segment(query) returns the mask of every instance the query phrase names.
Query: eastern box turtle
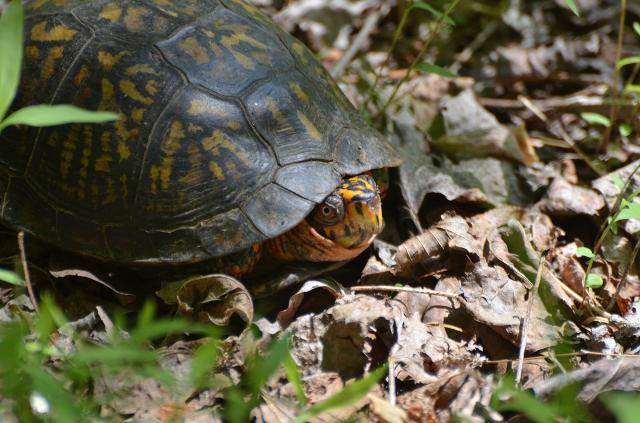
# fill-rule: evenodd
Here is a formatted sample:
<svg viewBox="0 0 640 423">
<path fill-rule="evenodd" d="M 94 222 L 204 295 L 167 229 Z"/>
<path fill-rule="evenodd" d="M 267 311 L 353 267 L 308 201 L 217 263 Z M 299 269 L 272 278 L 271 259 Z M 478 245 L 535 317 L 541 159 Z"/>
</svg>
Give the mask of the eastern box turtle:
<svg viewBox="0 0 640 423">
<path fill-rule="evenodd" d="M 3 197 L 1 220 L 56 246 L 107 261 L 123 263 L 195 263 L 210 260 L 230 263 L 222 270 L 238 275 L 248 270 L 260 253 L 288 260 L 332 261 L 350 258 L 364 249 L 381 229 L 380 200 L 375 183 L 367 171 L 398 165 L 397 156 L 381 134 L 369 128 L 309 50 L 253 7 L 236 0 L 136 0 L 120 1 L 36 0 L 26 4 L 25 55 L 21 86 L 14 108 L 37 103 L 71 103 L 88 109 L 118 111 L 122 118 L 111 124 L 75 124 L 45 128 L 13 127 L 0 134 L 0 187 Z M 235 255 L 245 261 L 230 260 Z"/>
</svg>

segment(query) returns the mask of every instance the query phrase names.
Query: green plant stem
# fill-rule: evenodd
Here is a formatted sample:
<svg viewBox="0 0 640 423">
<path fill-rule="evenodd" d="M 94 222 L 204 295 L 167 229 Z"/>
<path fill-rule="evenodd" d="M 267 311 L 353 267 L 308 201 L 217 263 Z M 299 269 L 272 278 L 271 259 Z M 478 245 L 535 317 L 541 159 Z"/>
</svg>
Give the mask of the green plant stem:
<svg viewBox="0 0 640 423">
<path fill-rule="evenodd" d="M 593 248 L 593 255 L 589 260 L 582 283 L 586 290 L 586 279 L 590 272 L 597 257 L 597 255 L 604 241 L 611 230 L 611 225 L 616 224 L 615 217 L 619 212 L 620 205 L 626 191 L 630 185 L 633 177 L 640 169 L 640 164 L 639 162 L 627 178 L 625 184 L 616 198 L 616 200 L 609 214 L 610 219 L 606 219 L 601 226 L 599 232 L 600 234 Z M 586 298 L 585 294 L 584 298 Z"/>
<path fill-rule="evenodd" d="M 390 61 L 392 53 L 395 49 L 401 33 L 406 23 L 411 8 L 410 6 L 404 8 L 400 21 L 394 33 L 391 45 L 388 51 L 385 59 L 378 69 L 375 73 L 375 77 L 373 83 L 369 89 L 369 95 L 366 100 L 364 104 L 365 110 L 369 103 L 369 101 L 373 96 L 380 80 L 382 72 L 388 65 Z"/>
<path fill-rule="evenodd" d="M 409 78 L 411 74 L 411 70 L 413 70 L 417 64 L 421 63 L 423 58 L 436 35 L 437 35 L 442 25 L 448 16 L 450 16 L 453 11 L 461 0 L 454 0 L 440 18 L 436 21 L 436 25 L 434 29 L 430 34 L 428 38 L 424 43 L 422 48 L 401 80 L 396 84 L 392 93 L 378 113 L 377 116 L 383 115 L 390 104 L 391 104 L 400 88 Z"/>
<path fill-rule="evenodd" d="M 619 96 L 618 88 L 618 84 L 620 76 L 620 70 L 617 65 L 620 59 L 621 55 L 624 32 L 624 26 L 626 18 L 626 0 L 621 0 L 620 5 L 621 8 L 619 22 L 619 30 L 616 45 L 616 52 L 615 65 L 610 97 L 613 100 Z M 606 128 L 600 147 L 600 151 L 604 153 L 607 151 L 611 136 L 613 125 L 610 125 Z M 613 124 L 615 120 L 618 110 L 618 108 L 615 101 L 613 101 L 609 111 L 609 121 Z"/>
</svg>

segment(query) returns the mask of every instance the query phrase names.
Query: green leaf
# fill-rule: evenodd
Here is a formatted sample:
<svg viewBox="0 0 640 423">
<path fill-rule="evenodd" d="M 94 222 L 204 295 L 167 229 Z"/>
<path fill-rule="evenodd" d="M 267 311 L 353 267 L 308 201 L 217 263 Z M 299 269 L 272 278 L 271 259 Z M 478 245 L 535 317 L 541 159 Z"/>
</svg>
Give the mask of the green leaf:
<svg viewBox="0 0 640 423">
<path fill-rule="evenodd" d="M 4 117 L 15 96 L 19 82 L 22 58 L 23 40 L 23 9 L 21 0 L 12 0 L 5 11 L 0 17 L 0 50 L 1 54 L 0 67 L 0 120 Z"/>
<path fill-rule="evenodd" d="M 603 403 L 617 418 L 616 422 L 623 423 L 636 423 L 640 414 L 640 395 L 635 392 L 609 392 L 599 396 Z"/>
<path fill-rule="evenodd" d="M 432 73 L 448 78 L 455 78 L 458 76 L 446 69 L 436 65 L 427 63 L 420 63 L 415 66 L 415 70 L 416 69 L 423 72 Z"/>
<path fill-rule="evenodd" d="M 634 22 L 633 24 L 633 28 L 638 35 L 640 36 L 640 22 Z"/>
<path fill-rule="evenodd" d="M 577 6 L 573 0 L 565 0 L 565 2 L 569 8 L 576 16 L 580 16 L 580 14 L 579 10 Z"/>
<path fill-rule="evenodd" d="M 200 390 L 211 387 L 212 379 L 210 376 L 210 372 L 218 366 L 219 346 L 217 340 L 209 339 L 198 348 L 193 355 L 190 366 L 191 367 L 190 376 L 192 387 L 196 390 Z"/>
<path fill-rule="evenodd" d="M 632 127 L 629 125 L 624 123 L 619 125 L 619 134 L 623 137 L 628 137 L 632 132 Z"/>
<path fill-rule="evenodd" d="M 590 288 L 598 288 L 602 286 L 603 284 L 603 280 L 601 276 L 597 274 L 591 273 L 589 274 L 588 274 L 585 281 L 585 285 Z"/>
<path fill-rule="evenodd" d="M 247 372 L 246 377 L 247 382 L 251 391 L 257 393 L 265 385 L 281 364 L 287 355 L 289 350 L 289 341 L 287 337 L 279 339 L 270 346 L 269 350 L 265 356 L 255 356 L 251 363 L 251 366 Z"/>
<path fill-rule="evenodd" d="M 445 15 L 441 12 L 424 2 L 420 1 L 416 1 L 410 6 L 409 10 L 418 9 L 424 10 L 429 12 L 437 18 L 439 19 L 442 18 L 447 23 L 453 26 L 456 24 L 451 17 Z"/>
<path fill-rule="evenodd" d="M 301 423 L 307 421 L 323 412 L 345 407 L 356 402 L 367 394 L 378 382 L 385 374 L 387 370 L 386 364 L 375 370 L 365 377 L 346 386 L 342 390 L 328 398 L 320 402 L 315 404 L 304 411 L 297 417 L 296 422 Z"/>
<path fill-rule="evenodd" d="M 578 247 L 576 251 L 576 254 L 580 257 L 594 258 L 594 254 L 591 249 L 590 249 L 586 247 Z"/>
<path fill-rule="evenodd" d="M 498 411 L 511 411 L 520 412 L 536 423 L 545 423 L 557 421 L 557 412 L 553 406 L 538 399 L 530 392 L 520 390 L 516 385 L 512 375 L 508 375 L 502 379 L 492 397 L 491 402 L 492 408 Z"/>
<path fill-rule="evenodd" d="M 288 353 L 284 361 L 283 365 L 288 379 L 292 386 L 297 398 L 300 405 L 306 405 L 307 401 L 304 391 L 301 376 L 298 367 L 290 353 Z"/>
<path fill-rule="evenodd" d="M 614 221 L 616 222 L 624 220 L 635 219 L 640 220 L 640 204 L 636 203 L 630 203 L 617 214 Z"/>
<path fill-rule="evenodd" d="M 615 68 L 619 69 L 625 66 L 635 64 L 640 64 L 640 56 L 630 56 L 632 57 L 627 57 L 618 61 Z"/>
<path fill-rule="evenodd" d="M 602 115 L 597 113 L 587 112 L 582 112 L 584 113 L 580 113 L 581 118 L 590 124 L 598 124 L 603 126 L 608 127 L 610 126 L 610 122 L 609 119 Z"/>
<path fill-rule="evenodd" d="M 24 286 L 24 282 L 23 280 L 16 272 L 5 269 L 0 268 L 0 281 L 13 285 L 18 286 Z"/>
<path fill-rule="evenodd" d="M 625 186 L 625 182 L 624 181 L 619 175 L 614 173 L 610 175 L 610 178 L 614 184 L 619 188 L 617 189 L 623 190 Z"/>
<path fill-rule="evenodd" d="M 624 88 L 623 92 L 625 93 L 623 94 L 633 93 L 640 94 L 640 85 L 634 84 L 627 84 Z"/>
<path fill-rule="evenodd" d="M 21 124 L 39 127 L 50 126 L 72 123 L 101 123 L 111 121 L 118 119 L 119 115 L 115 113 L 109 112 L 90 111 L 71 105 L 61 104 L 63 105 L 38 105 L 30 106 L 17 110 L 0 123 L 0 131 L 7 126 Z"/>
</svg>

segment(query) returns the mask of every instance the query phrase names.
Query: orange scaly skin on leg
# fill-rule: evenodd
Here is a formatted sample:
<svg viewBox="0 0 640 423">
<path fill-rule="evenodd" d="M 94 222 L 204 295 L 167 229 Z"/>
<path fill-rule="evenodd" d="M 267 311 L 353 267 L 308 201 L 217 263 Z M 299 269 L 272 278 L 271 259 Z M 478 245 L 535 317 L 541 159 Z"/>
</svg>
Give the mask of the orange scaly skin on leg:
<svg viewBox="0 0 640 423">
<path fill-rule="evenodd" d="M 310 261 L 314 262 L 347 260 L 356 256 L 366 249 L 383 227 L 381 203 L 377 185 L 370 175 L 360 175 L 345 179 L 341 185 L 301 223 L 287 233 L 266 242 L 266 256 L 272 257 L 285 261 Z"/>
</svg>

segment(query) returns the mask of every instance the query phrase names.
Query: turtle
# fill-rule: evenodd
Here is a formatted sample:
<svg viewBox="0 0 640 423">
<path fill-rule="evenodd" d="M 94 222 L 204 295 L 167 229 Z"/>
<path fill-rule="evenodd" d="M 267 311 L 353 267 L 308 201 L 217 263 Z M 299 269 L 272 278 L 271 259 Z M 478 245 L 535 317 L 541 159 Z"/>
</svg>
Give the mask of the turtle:
<svg viewBox="0 0 640 423">
<path fill-rule="evenodd" d="M 11 127 L 0 134 L 0 190 L 3 198 L 0 221 L 57 247 L 103 261 L 128 265 L 177 266 L 209 262 L 214 269 L 240 277 L 252 270 L 258 260 L 323 262 L 347 260 L 363 252 L 382 228 L 380 196 L 372 171 L 398 166 L 398 154 L 386 138 L 367 124 L 308 48 L 254 7 L 238 0 L 36 0 L 26 3 L 24 64 L 20 89 L 12 108 L 39 103 L 68 103 L 88 109 L 116 111 L 120 117 L 116 122 L 101 124 L 80 123 L 43 128 Z"/>
</svg>

